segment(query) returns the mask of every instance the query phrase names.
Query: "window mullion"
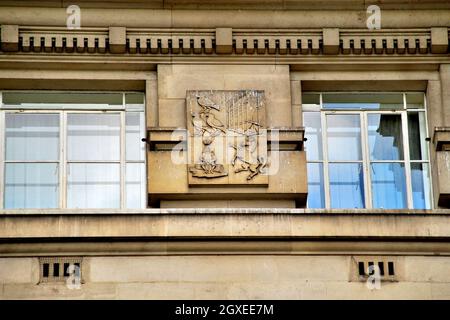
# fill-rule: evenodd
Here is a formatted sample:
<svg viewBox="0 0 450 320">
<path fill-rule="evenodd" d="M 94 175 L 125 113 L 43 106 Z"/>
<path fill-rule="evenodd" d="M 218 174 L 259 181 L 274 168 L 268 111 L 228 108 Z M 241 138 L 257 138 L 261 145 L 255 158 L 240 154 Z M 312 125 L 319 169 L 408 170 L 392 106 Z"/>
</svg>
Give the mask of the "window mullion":
<svg viewBox="0 0 450 320">
<path fill-rule="evenodd" d="M 370 153 L 368 139 L 368 129 L 367 112 L 361 112 L 361 116 L 360 120 L 361 124 L 361 140 L 362 158 L 364 177 L 363 175 L 365 189 L 364 193 L 365 197 L 365 208 L 371 209 L 372 207 L 371 179 L 371 172 Z"/>
<path fill-rule="evenodd" d="M 327 133 L 326 112 L 320 111 L 321 118 L 322 138 L 322 150 L 323 162 L 322 160 L 323 166 L 324 185 L 325 201 L 325 208 L 331 208 L 330 191 L 329 179 L 328 156 L 328 150 L 327 146 L 328 144 L 327 137 Z M 320 106 L 322 111 L 322 94 L 320 94 Z"/>
<path fill-rule="evenodd" d="M 428 141 L 426 142 L 422 142 L 426 144 L 426 146 L 428 155 L 426 163 L 427 163 L 429 172 L 429 181 L 430 203 L 430 209 L 434 209 L 434 200 L 433 175 L 432 170 L 430 162 L 431 162 L 431 155 L 432 155 L 431 151 L 432 143 L 431 145 Z M 430 134 L 429 130 L 428 117 L 428 111 L 427 98 L 424 92 L 424 106 L 425 128 L 425 134 L 428 138 Z"/>
<path fill-rule="evenodd" d="M 125 169 L 126 171 L 126 166 L 125 159 L 126 155 L 125 151 L 126 139 L 125 134 L 126 136 L 126 129 L 125 131 L 126 123 L 125 112 L 121 112 L 120 115 L 120 208 L 122 209 L 126 208 L 126 193 L 125 182 L 126 174 Z"/>
<path fill-rule="evenodd" d="M 406 181 L 407 202 L 407 206 L 410 210 L 414 207 L 413 205 L 412 186 L 411 175 L 410 158 L 409 137 L 408 126 L 407 111 L 403 111 L 401 115 L 402 122 L 403 140 L 403 148 L 405 173 Z M 407 95 L 403 94 L 404 98 L 404 105 L 406 109 L 406 96 Z"/>
<path fill-rule="evenodd" d="M 4 111 L 0 111 L 0 132 L 2 133 L 0 136 L 0 209 L 4 209 L 4 185 L 5 181 L 4 176 L 4 168 L 5 146 L 5 139 L 6 135 L 5 120 L 5 113 Z M 0 105 L 1 103 L 1 92 L 0 94 Z"/>
<path fill-rule="evenodd" d="M 63 111 L 61 112 L 60 135 L 60 193 L 60 205 L 63 209 L 67 207 L 67 131 L 67 112 Z"/>
</svg>

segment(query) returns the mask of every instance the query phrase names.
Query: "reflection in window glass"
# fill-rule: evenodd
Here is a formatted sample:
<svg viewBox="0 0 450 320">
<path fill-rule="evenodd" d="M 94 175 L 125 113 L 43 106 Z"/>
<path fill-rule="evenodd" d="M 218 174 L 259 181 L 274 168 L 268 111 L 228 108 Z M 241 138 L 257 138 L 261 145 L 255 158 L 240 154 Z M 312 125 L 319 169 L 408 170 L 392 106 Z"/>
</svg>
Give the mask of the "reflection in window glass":
<svg viewBox="0 0 450 320">
<path fill-rule="evenodd" d="M 321 118 L 321 114 L 318 112 L 305 112 L 303 115 L 304 119 L 305 129 L 305 136 L 307 139 L 305 143 L 305 148 L 308 160 L 322 160 L 323 156 L 322 155 L 322 141 Z"/>
<path fill-rule="evenodd" d="M 323 169 L 323 163 L 307 163 L 308 185 L 308 191 L 307 208 L 323 208 L 325 205 L 324 182 Z"/>
<path fill-rule="evenodd" d="M 68 181 L 67 196 L 68 208 L 120 208 L 120 164 L 92 163 L 70 163 L 68 166 Z"/>
<path fill-rule="evenodd" d="M 21 208 L 54 208 L 58 207 L 58 196 L 59 190 L 58 181 L 59 177 L 58 168 L 56 163 L 7 163 L 5 166 L 5 184 L 4 207 L 8 209 Z"/>
<path fill-rule="evenodd" d="M 6 160 L 36 161 L 59 160 L 59 114 L 27 114 L 7 113 L 5 117 L 6 155 Z"/>
<path fill-rule="evenodd" d="M 431 193 L 430 188 L 431 184 L 430 177 L 429 168 L 428 164 L 424 163 L 411 163 L 411 169 L 412 191 L 414 207 L 416 209 L 429 209 L 431 206 Z"/>
<path fill-rule="evenodd" d="M 432 207 L 431 186 L 429 167 L 428 137 L 426 124 L 425 97 L 424 92 L 391 93 L 328 92 L 324 93 L 306 93 L 302 95 L 303 118 L 306 139 L 305 146 L 307 160 L 309 189 L 314 195 L 308 194 L 308 207 L 353 208 L 360 207 L 394 209 L 405 208 L 428 209 Z M 324 201 L 317 190 L 322 183 L 321 176 L 322 172 L 325 178 L 323 189 Z M 320 141 L 323 135 L 327 141 Z"/>
<path fill-rule="evenodd" d="M 120 160 L 120 114 L 110 114 L 84 113 L 76 114 L 74 113 L 67 116 L 68 128 L 68 160 Z"/>
<path fill-rule="evenodd" d="M 396 209 L 407 208 L 406 184 L 405 177 L 405 169 L 403 163 L 373 163 L 371 166 L 372 190 L 373 208 Z"/>
<path fill-rule="evenodd" d="M 143 105 L 144 103 L 144 94 L 142 93 L 126 93 L 125 96 L 125 104 L 128 105 Z"/>
<path fill-rule="evenodd" d="M 364 189 L 364 181 L 362 164 L 358 163 L 330 163 L 329 166 L 330 194 L 331 208 L 365 208 Z"/>
<path fill-rule="evenodd" d="M 353 93 L 349 94 L 337 93 L 324 93 L 322 96 L 324 109 L 342 109 L 365 110 L 398 110 L 403 108 L 403 95 L 398 93 L 384 93 L 380 94 L 374 93 Z"/>
<path fill-rule="evenodd" d="M 327 115 L 328 157 L 330 161 L 343 160 L 361 160 L 361 140 L 360 117 L 359 115 Z"/>
<path fill-rule="evenodd" d="M 369 143 L 371 161 L 372 160 L 403 160 L 403 143 L 401 117 L 400 115 L 382 114 L 368 114 L 368 121 Z"/>
</svg>

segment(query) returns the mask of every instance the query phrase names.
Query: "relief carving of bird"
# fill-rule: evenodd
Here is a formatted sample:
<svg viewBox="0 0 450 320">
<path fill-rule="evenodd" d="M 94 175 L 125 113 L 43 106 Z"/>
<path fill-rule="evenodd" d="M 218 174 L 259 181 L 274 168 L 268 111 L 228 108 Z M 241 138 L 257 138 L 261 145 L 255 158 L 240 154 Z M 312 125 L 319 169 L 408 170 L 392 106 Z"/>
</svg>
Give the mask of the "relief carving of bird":
<svg viewBox="0 0 450 320">
<path fill-rule="evenodd" d="M 210 109 L 214 109 L 218 111 L 220 110 L 220 106 L 216 104 L 216 103 L 206 96 L 201 96 L 197 95 L 196 97 L 197 99 L 197 103 L 201 106 L 204 111 L 204 112 L 209 113 Z"/>
<path fill-rule="evenodd" d="M 207 113 L 205 114 L 206 120 L 206 122 L 208 126 L 214 129 L 222 131 L 224 134 L 225 132 L 225 127 L 223 123 L 214 116 L 215 115 L 211 113 Z"/>
</svg>

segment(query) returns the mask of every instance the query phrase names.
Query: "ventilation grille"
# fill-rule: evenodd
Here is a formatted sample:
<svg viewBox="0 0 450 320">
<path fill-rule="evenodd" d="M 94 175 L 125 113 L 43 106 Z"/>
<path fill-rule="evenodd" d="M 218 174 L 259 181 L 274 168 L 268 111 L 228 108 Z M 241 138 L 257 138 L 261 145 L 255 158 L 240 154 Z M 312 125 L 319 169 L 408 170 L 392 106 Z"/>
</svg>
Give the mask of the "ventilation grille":
<svg viewBox="0 0 450 320">
<path fill-rule="evenodd" d="M 374 262 L 368 262 L 368 263 L 360 261 L 359 263 L 358 261 L 358 266 L 359 276 L 367 276 L 374 275 L 377 267 L 381 276 L 395 276 L 395 267 L 394 262 L 390 261 L 386 263 L 386 262 L 382 261 Z M 386 265 L 387 263 L 387 267 L 386 269 Z"/>
<path fill-rule="evenodd" d="M 366 281 L 370 277 L 379 275 L 381 281 L 398 281 L 402 273 L 402 261 L 397 257 L 353 257 L 352 262 L 351 271 L 350 269 L 351 275 L 350 279 L 354 281 Z"/>
<path fill-rule="evenodd" d="M 40 283 L 55 282 L 65 282 L 72 275 L 82 278 L 82 258 L 78 257 L 43 257 L 39 259 L 40 271 Z"/>
</svg>

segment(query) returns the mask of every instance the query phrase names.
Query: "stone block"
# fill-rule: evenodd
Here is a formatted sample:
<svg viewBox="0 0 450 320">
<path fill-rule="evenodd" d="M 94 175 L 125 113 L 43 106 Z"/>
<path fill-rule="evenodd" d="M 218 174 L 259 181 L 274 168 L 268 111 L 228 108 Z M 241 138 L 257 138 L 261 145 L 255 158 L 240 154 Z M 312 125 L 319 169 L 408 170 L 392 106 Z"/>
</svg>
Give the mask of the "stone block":
<svg viewBox="0 0 450 320">
<path fill-rule="evenodd" d="M 126 47 L 126 28 L 124 27 L 109 27 L 109 48 L 111 53 L 125 53 Z"/>
<path fill-rule="evenodd" d="M 404 257 L 404 281 L 419 282 L 446 283 L 450 286 L 450 258 L 445 256 L 413 256 L 409 257 Z"/>
<path fill-rule="evenodd" d="M 158 94 L 160 101 L 163 99 L 185 99 L 187 90 L 263 90 L 266 96 L 267 122 L 267 127 L 287 127 L 292 125 L 290 89 L 290 79 L 289 66 L 285 65 L 183 65 L 158 65 Z"/>
<path fill-rule="evenodd" d="M 0 258 L 0 284 L 7 284 L 11 283 L 18 284 L 23 284 L 30 283 L 34 284 L 38 282 L 38 269 L 39 267 L 37 258 Z"/>
<path fill-rule="evenodd" d="M 447 53 L 448 49 L 449 41 L 448 28 L 444 27 L 435 27 L 431 28 L 431 52 L 435 54 L 443 54 Z"/>
<path fill-rule="evenodd" d="M 158 105 L 159 125 L 161 127 L 169 127 L 186 128 L 186 106 L 185 99 L 159 99 Z"/>
<path fill-rule="evenodd" d="M 215 36 L 216 46 L 216 53 L 221 54 L 227 54 L 232 53 L 233 48 L 232 29 L 233 28 L 216 28 Z"/>
<path fill-rule="evenodd" d="M 2 25 L 1 28 L 1 47 L 2 51 L 9 52 L 11 52 L 18 51 L 19 35 L 19 29 L 18 25 Z"/>
<path fill-rule="evenodd" d="M 148 127 L 158 127 L 158 116 L 159 112 L 158 105 L 158 101 L 157 80 L 155 79 L 146 80 L 145 99 L 146 99 L 145 103 L 146 107 L 146 122 Z"/>
<path fill-rule="evenodd" d="M 339 53 L 339 46 L 340 42 L 339 35 L 339 29 L 337 28 L 324 28 L 323 31 L 323 53 L 329 55 L 334 55 Z"/>
<path fill-rule="evenodd" d="M 437 151 L 436 154 L 436 159 L 438 182 L 438 188 L 439 192 L 438 199 L 438 206 L 450 208 L 450 182 L 449 184 L 450 178 L 450 151 Z"/>
</svg>

